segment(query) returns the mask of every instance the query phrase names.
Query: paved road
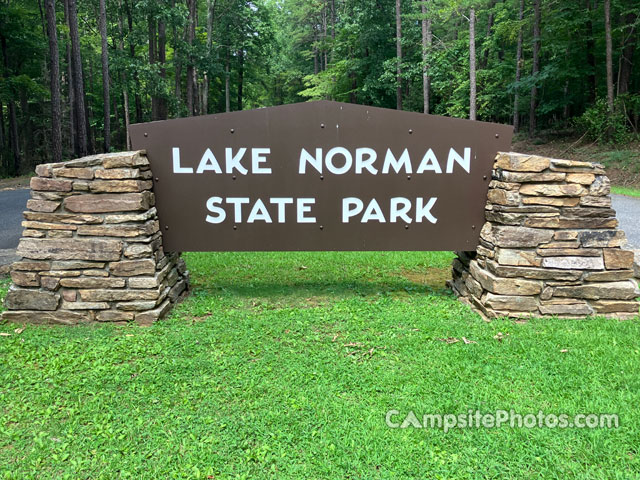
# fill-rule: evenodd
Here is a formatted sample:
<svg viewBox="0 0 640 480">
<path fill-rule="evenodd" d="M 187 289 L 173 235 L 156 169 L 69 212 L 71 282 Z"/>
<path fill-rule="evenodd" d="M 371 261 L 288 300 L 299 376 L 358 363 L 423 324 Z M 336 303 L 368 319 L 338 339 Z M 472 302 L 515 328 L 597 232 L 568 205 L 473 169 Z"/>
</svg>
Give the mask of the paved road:
<svg viewBox="0 0 640 480">
<path fill-rule="evenodd" d="M 0 192 L 0 249 L 9 249 L 16 248 L 21 235 L 22 230 L 21 223 L 23 219 L 22 213 L 26 208 L 26 203 L 29 198 L 29 190 L 6 190 Z"/>
<path fill-rule="evenodd" d="M 640 249 L 640 198 L 631 197 L 620 195 L 612 195 L 613 207 L 616 211 L 618 219 L 620 223 L 620 228 L 624 230 L 627 236 L 629 243 L 636 248 Z"/>
<path fill-rule="evenodd" d="M 21 223 L 22 219 L 22 213 L 26 207 L 26 202 L 29 197 L 29 190 L 9 190 L 7 191 L 0 191 L 0 249 L 7 249 L 16 248 L 22 231 Z M 636 198 L 619 195 L 612 195 L 613 199 L 613 206 L 617 212 L 621 227 L 626 233 L 630 244 L 640 249 L 640 198 Z"/>
</svg>

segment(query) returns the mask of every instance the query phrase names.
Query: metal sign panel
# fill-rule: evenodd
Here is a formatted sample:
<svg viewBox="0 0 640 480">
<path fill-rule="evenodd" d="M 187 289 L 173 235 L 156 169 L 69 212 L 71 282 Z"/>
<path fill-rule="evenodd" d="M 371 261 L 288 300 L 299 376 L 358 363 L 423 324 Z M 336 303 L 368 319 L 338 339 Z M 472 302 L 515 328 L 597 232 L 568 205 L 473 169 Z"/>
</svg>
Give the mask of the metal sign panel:
<svg viewBox="0 0 640 480">
<path fill-rule="evenodd" d="M 475 250 L 484 220 L 484 209 L 495 153 L 509 150 L 513 131 L 510 126 L 326 101 L 320 101 L 260 109 L 139 124 L 130 126 L 133 148 L 146 150 L 154 175 L 154 192 L 166 251 L 206 251 Z"/>
</svg>

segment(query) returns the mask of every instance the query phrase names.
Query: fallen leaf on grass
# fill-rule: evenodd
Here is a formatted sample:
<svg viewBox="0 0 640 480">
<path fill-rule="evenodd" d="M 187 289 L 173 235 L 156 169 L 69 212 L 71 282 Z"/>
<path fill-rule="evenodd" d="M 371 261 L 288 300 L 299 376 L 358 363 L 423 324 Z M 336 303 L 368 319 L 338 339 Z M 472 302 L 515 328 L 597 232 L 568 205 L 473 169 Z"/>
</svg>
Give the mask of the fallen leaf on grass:
<svg viewBox="0 0 640 480">
<path fill-rule="evenodd" d="M 299 270 L 305 270 L 309 267 L 303 265 L 302 264 L 299 268 Z"/>
<path fill-rule="evenodd" d="M 446 338 L 441 338 L 437 340 L 442 341 L 448 344 L 452 344 L 456 343 L 460 341 L 461 340 L 455 337 L 450 337 Z M 465 337 L 461 337 L 464 344 L 477 344 L 477 342 L 475 341 L 470 340 Z"/>
<path fill-rule="evenodd" d="M 16 328 L 14 331 L 14 333 L 18 334 L 18 335 L 22 333 L 25 329 L 27 327 L 19 327 L 21 328 Z"/>
<path fill-rule="evenodd" d="M 7 337 L 12 335 L 12 334 L 4 332 L 0 332 L 0 336 L 2 336 Z"/>
<path fill-rule="evenodd" d="M 561 349 L 560 352 L 563 353 L 567 353 L 568 351 L 568 349 Z"/>
<path fill-rule="evenodd" d="M 498 332 L 493 338 L 501 342 L 506 336 L 509 336 L 509 333 L 503 334 L 502 332 Z"/>
</svg>

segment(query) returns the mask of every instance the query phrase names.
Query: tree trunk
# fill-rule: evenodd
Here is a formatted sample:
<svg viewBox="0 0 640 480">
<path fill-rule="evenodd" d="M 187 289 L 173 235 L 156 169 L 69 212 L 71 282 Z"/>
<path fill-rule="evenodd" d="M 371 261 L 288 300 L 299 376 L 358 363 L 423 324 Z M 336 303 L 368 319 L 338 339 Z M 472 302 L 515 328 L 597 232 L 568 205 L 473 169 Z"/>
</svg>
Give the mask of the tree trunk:
<svg viewBox="0 0 640 480">
<path fill-rule="evenodd" d="M 130 120 L 129 101 L 126 71 L 123 69 L 120 76 L 122 85 L 123 100 L 125 131 L 125 147 L 128 151 L 131 147 L 130 143 L 129 130 Z M 123 20 L 121 14 L 118 17 L 119 41 L 118 48 L 122 54 L 124 49 Z"/>
<path fill-rule="evenodd" d="M 4 151 L 4 145 L 5 141 L 4 140 L 6 136 L 5 132 L 4 131 L 4 106 L 2 105 L 2 101 L 0 98 L 0 154 L 1 156 Z"/>
<path fill-rule="evenodd" d="M 0 98 L 0 157 L 3 153 L 5 148 L 5 137 L 6 139 L 5 126 L 4 118 L 3 105 L 2 101 Z"/>
<path fill-rule="evenodd" d="M 314 73 L 316 76 L 319 72 L 318 52 L 317 41 L 317 32 L 315 32 L 315 27 L 314 30 L 313 51 L 314 69 Z"/>
<path fill-rule="evenodd" d="M 41 23 L 42 32 L 43 36 L 47 35 L 45 14 L 44 14 L 41 0 L 38 0 L 38 5 Z"/>
<path fill-rule="evenodd" d="M 45 0 L 45 12 L 48 38 L 49 42 L 50 70 L 51 112 L 51 161 L 57 163 L 62 161 L 62 128 L 61 126 L 62 120 L 60 90 L 60 80 L 59 57 L 55 4 L 55 0 Z"/>
<path fill-rule="evenodd" d="M 88 124 L 85 103 L 84 83 L 82 71 L 82 63 L 79 38 L 76 3 L 76 0 L 66 0 L 68 3 L 68 23 L 71 47 L 71 59 L 73 79 L 75 106 L 76 133 L 78 145 L 78 150 L 77 155 L 81 157 L 87 155 L 89 150 L 88 143 Z"/>
<path fill-rule="evenodd" d="M 638 14 L 632 13 L 628 13 L 625 18 L 625 23 L 628 27 L 629 31 L 623 39 L 622 44 L 622 54 L 620 60 L 617 91 L 618 95 L 628 93 L 631 76 L 634 56 L 637 39 L 637 35 L 635 29 L 635 23 L 638 17 Z"/>
<path fill-rule="evenodd" d="M 331 0 L 331 36 L 332 40 L 331 47 L 331 53 L 330 62 L 333 63 L 334 59 L 335 46 L 336 22 L 336 17 L 335 0 Z"/>
<path fill-rule="evenodd" d="M 125 7 L 127 14 L 128 32 L 130 57 L 133 63 L 136 58 L 133 27 L 133 19 L 131 9 L 128 0 L 125 0 Z M 141 124 L 144 120 L 143 119 L 142 103 L 140 95 L 140 83 L 137 71 L 134 71 L 133 77 L 135 88 L 134 100 L 136 112 L 136 122 Z"/>
<path fill-rule="evenodd" d="M 87 132 L 88 154 L 92 155 L 96 153 L 95 134 L 95 129 L 91 123 L 92 113 L 91 106 L 87 99 L 85 94 L 85 116 L 86 120 Z M 90 62 L 88 62 L 89 68 L 89 79 L 94 79 L 93 68 L 93 64 Z M 86 85 L 86 79 L 83 72 L 83 86 Z"/>
<path fill-rule="evenodd" d="M 211 0 L 207 0 L 207 35 L 206 42 L 207 56 L 210 57 L 212 44 L 213 22 L 213 18 L 215 2 Z M 203 109 L 203 114 L 208 114 L 208 99 L 209 95 L 210 79 L 209 72 L 205 71 L 204 75 L 203 86 Z"/>
<path fill-rule="evenodd" d="M 395 4 L 396 12 L 396 42 L 397 64 L 397 75 L 396 79 L 397 87 L 396 93 L 397 101 L 397 110 L 403 110 L 402 85 L 402 36 L 401 13 L 401 0 L 396 0 Z"/>
<path fill-rule="evenodd" d="M 194 101 L 196 92 L 194 59 L 191 54 L 189 56 L 187 67 L 187 80 L 186 89 L 188 114 L 191 116 L 195 115 L 195 103 Z M 189 10 L 188 19 L 187 42 L 190 47 L 193 43 L 195 38 L 196 16 L 196 4 L 197 0 L 187 0 L 188 10 Z"/>
<path fill-rule="evenodd" d="M 11 176 L 16 176 L 20 171 L 21 160 L 19 143 L 17 119 L 15 104 L 12 99 L 8 101 L 9 123 L 9 142 L 12 155 L 12 162 L 8 162 L 7 167 L 7 173 Z M 3 56 L 4 72 L 10 73 L 8 58 L 6 39 L 0 30 L 0 44 Z"/>
<path fill-rule="evenodd" d="M 165 87 L 166 73 L 166 22 L 162 19 L 158 21 L 158 39 L 157 60 L 160 65 L 160 75 L 163 92 Z M 168 115 L 167 106 L 167 100 L 165 95 L 161 94 L 158 98 L 157 112 L 159 120 L 166 120 Z"/>
<path fill-rule="evenodd" d="M 11 152 L 12 152 L 13 162 L 9 164 L 8 173 L 11 176 L 16 176 L 20 173 L 21 165 L 21 159 L 19 143 L 18 128 L 18 124 L 15 104 L 12 100 L 8 102 L 9 120 L 9 136 Z"/>
<path fill-rule="evenodd" d="M 76 157 L 78 156 L 79 148 L 76 132 L 77 132 L 76 120 L 74 79 L 72 66 L 71 55 L 70 42 L 66 42 L 67 80 L 68 78 L 68 95 L 69 113 L 70 149 Z M 65 24 L 68 25 L 68 3 L 64 0 L 64 16 Z"/>
<path fill-rule="evenodd" d="M 470 120 L 476 120 L 477 116 L 476 97 L 476 91 L 477 87 L 476 82 L 476 58 L 475 35 L 476 17 L 474 8 L 470 9 L 469 24 L 469 53 L 470 69 L 469 67 L 470 75 L 470 114 L 469 116 Z"/>
<path fill-rule="evenodd" d="M 156 61 L 156 46 L 157 40 L 156 21 L 150 13 L 148 19 L 148 60 L 152 72 Z M 158 99 L 155 91 L 152 91 L 151 96 L 151 120 L 153 121 L 158 120 Z"/>
<path fill-rule="evenodd" d="M 488 18 L 486 39 L 488 40 L 491 36 L 492 31 L 494 22 L 494 14 L 493 10 L 496 4 L 496 0 L 491 0 L 489 8 L 489 14 Z M 484 49 L 482 58 L 480 64 L 480 69 L 484 69 L 488 66 L 490 50 L 489 46 L 486 46 Z"/>
<path fill-rule="evenodd" d="M 225 112 L 230 112 L 230 58 L 229 45 L 226 49 L 225 68 Z"/>
<path fill-rule="evenodd" d="M 587 7 L 588 15 L 586 25 L 586 34 L 587 38 L 586 47 L 587 64 L 589 65 L 588 81 L 590 97 L 590 102 L 595 103 L 597 95 L 596 82 L 596 71 L 595 48 L 595 41 L 593 35 L 593 23 L 591 18 L 592 6 L 592 0 L 587 0 Z"/>
<path fill-rule="evenodd" d="M 429 114 L 430 100 L 430 79 L 428 61 L 428 57 L 432 44 L 432 34 L 431 19 L 427 17 L 427 12 L 426 1 L 421 4 L 421 11 L 422 17 L 421 21 L 422 33 L 422 51 L 423 73 L 423 111 L 425 114 Z"/>
<path fill-rule="evenodd" d="M 177 103 L 177 116 L 179 117 L 181 114 L 181 108 L 182 98 L 181 83 L 182 67 L 181 54 L 178 48 L 178 34 L 177 29 L 174 22 L 173 30 L 174 66 L 174 93 Z M 171 0 L 171 5 L 172 9 L 175 9 L 175 0 Z"/>
<path fill-rule="evenodd" d="M 198 81 L 198 113 L 199 115 L 203 114 L 204 110 L 204 79 Z"/>
<path fill-rule="evenodd" d="M 111 147 L 110 103 L 109 76 L 108 47 L 106 25 L 106 0 L 100 0 L 99 5 L 100 10 L 99 21 L 99 27 L 101 39 L 101 54 L 102 72 L 104 124 L 104 137 L 103 146 L 104 152 L 109 152 Z"/>
<path fill-rule="evenodd" d="M 351 68 L 348 74 L 351 81 L 351 88 L 349 94 L 349 103 L 356 104 L 357 102 L 357 76 L 354 70 Z M 351 46 L 348 51 L 348 57 L 351 63 L 354 59 L 354 55 Z"/>
<path fill-rule="evenodd" d="M 118 105 L 118 99 L 116 95 L 111 97 L 112 103 L 111 108 L 111 112 L 113 112 L 113 120 L 110 124 L 111 129 L 114 135 L 114 143 L 119 150 L 124 143 L 122 135 L 122 131 L 120 127 L 120 121 Z"/>
<path fill-rule="evenodd" d="M 609 112 L 612 115 L 614 108 L 614 96 L 613 73 L 612 46 L 611 24 L 610 5 L 610 0 L 604 0 L 605 31 L 606 51 L 606 64 L 607 86 L 607 101 Z"/>
<path fill-rule="evenodd" d="M 23 144 L 22 149 L 22 165 L 28 165 L 33 157 L 33 125 L 32 118 L 29 106 L 27 91 L 23 88 L 20 92 L 20 109 L 21 113 L 20 117 L 21 123 L 19 127 Z"/>
<path fill-rule="evenodd" d="M 328 1 L 323 2 L 323 12 L 322 16 L 323 22 L 323 51 L 324 69 L 322 70 L 327 70 L 328 66 L 327 37 L 328 39 L 328 22 L 329 24 L 328 15 Z"/>
<path fill-rule="evenodd" d="M 517 46 L 516 59 L 516 77 L 515 84 L 514 107 L 513 120 L 514 130 L 517 134 L 520 128 L 519 103 L 519 96 L 522 67 L 523 41 L 523 34 L 522 23 L 524 16 L 524 0 L 520 0 L 519 15 L 519 22 L 520 22 Z"/>
<path fill-rule="evenodd" d="M 541 32 L 540 28 L 541 18 L 541 10 L 540 6 L 541 0 L 534 0 L 534 15 L 533 38 L 533 64 L 532 69 L 533 85 L 531 91 L 529 127 L 529 136 L 534 137 L 536 126 L 537 89 L 537 83 L 540 66 L 539 57 L 541 39 L 540 38 Z"/>
<path fill-rule="evenodd" d="M 238 63 L 239 61 L 238 70 L 238 74 L 237 107 L 238 111 L 243 110 L 243 87 L 244 65 L 244 52 L 242 48 L 238 50 Z"/>
</svg>

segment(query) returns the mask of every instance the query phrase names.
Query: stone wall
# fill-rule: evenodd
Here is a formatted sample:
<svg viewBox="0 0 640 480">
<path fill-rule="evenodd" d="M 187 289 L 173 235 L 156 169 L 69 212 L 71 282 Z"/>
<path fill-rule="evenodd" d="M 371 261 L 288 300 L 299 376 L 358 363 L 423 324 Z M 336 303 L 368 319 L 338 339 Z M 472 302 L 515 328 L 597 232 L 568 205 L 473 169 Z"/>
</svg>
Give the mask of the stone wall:
<svg viewBox="0 0 640 480">
<path fill-rule="evenodd" d="M 638 283 L 633 276 L 640 276 L 640 272 L 634 272 L 634 252 L 622 248 L 627 243 L 624 232 L 619 230 L 615 212 L 611 207 L 610 184 L 601 165 L 510 153 L 499 153 L 496 160 L 486 206 L 486 222 L 481 232 L 480 244 L 476 252 L 458 252 L 454 261 L 451 287 L 476 310 L 488 317 L 539 317 L 554 316 L 582 318 L 591 315 L 632 318 L 637 316 L 640 308 Z"/>
<path fill-rule="evenodd" d="M 11 271 L 12 285 L 6 297 L 3 319 L 16 322 L 73 324 L 92 322 L 131 322 L 148 324 L 162 317 L 188 288 L 188 271 L 178 253 L 164 253 L 162 246 L 162 234 L 159 229 L 152 186 L 152 174 L 144 152 L 125 152 L 92 156 L 57 164 L 39 165 L 31 182 L 31 198 L 24 213 L 24 232 L 17 251 L 22 260 L 13 264 Z"/>
<path fill-rule="evenodd" d="M 152 174 L 144 152 L 126 152 L 88 157 L 58 164 L 39 165 L 31 181 L 32 197 L 28 202 L 18 254 L 22 259 L 12 265 L 11 276 L 13 283 L 7 295 L 2 319 L 16 322 L 72 324 L 94 322 L 131 322 L 148 324 L 162 317 L 188 288 L 188 272 L 178 253 L 164 253 L 152 188 Z M 460 252 L 454 261 L 451 288 L 477 311 L 488 317 L 556 316 L 582 318 L 593 314 L 629 319 L 638 315 L 640 290 L 634 277 L 640 277 L 640 263 L 626 245 L 625 233 L 619 230 L 611 203 L 609 182 L 601 165 L 501 152 L 496 159 L 486 207 L 486 222 L 481 231 L 480 244 L 475 252 Z"/>
</svg>

